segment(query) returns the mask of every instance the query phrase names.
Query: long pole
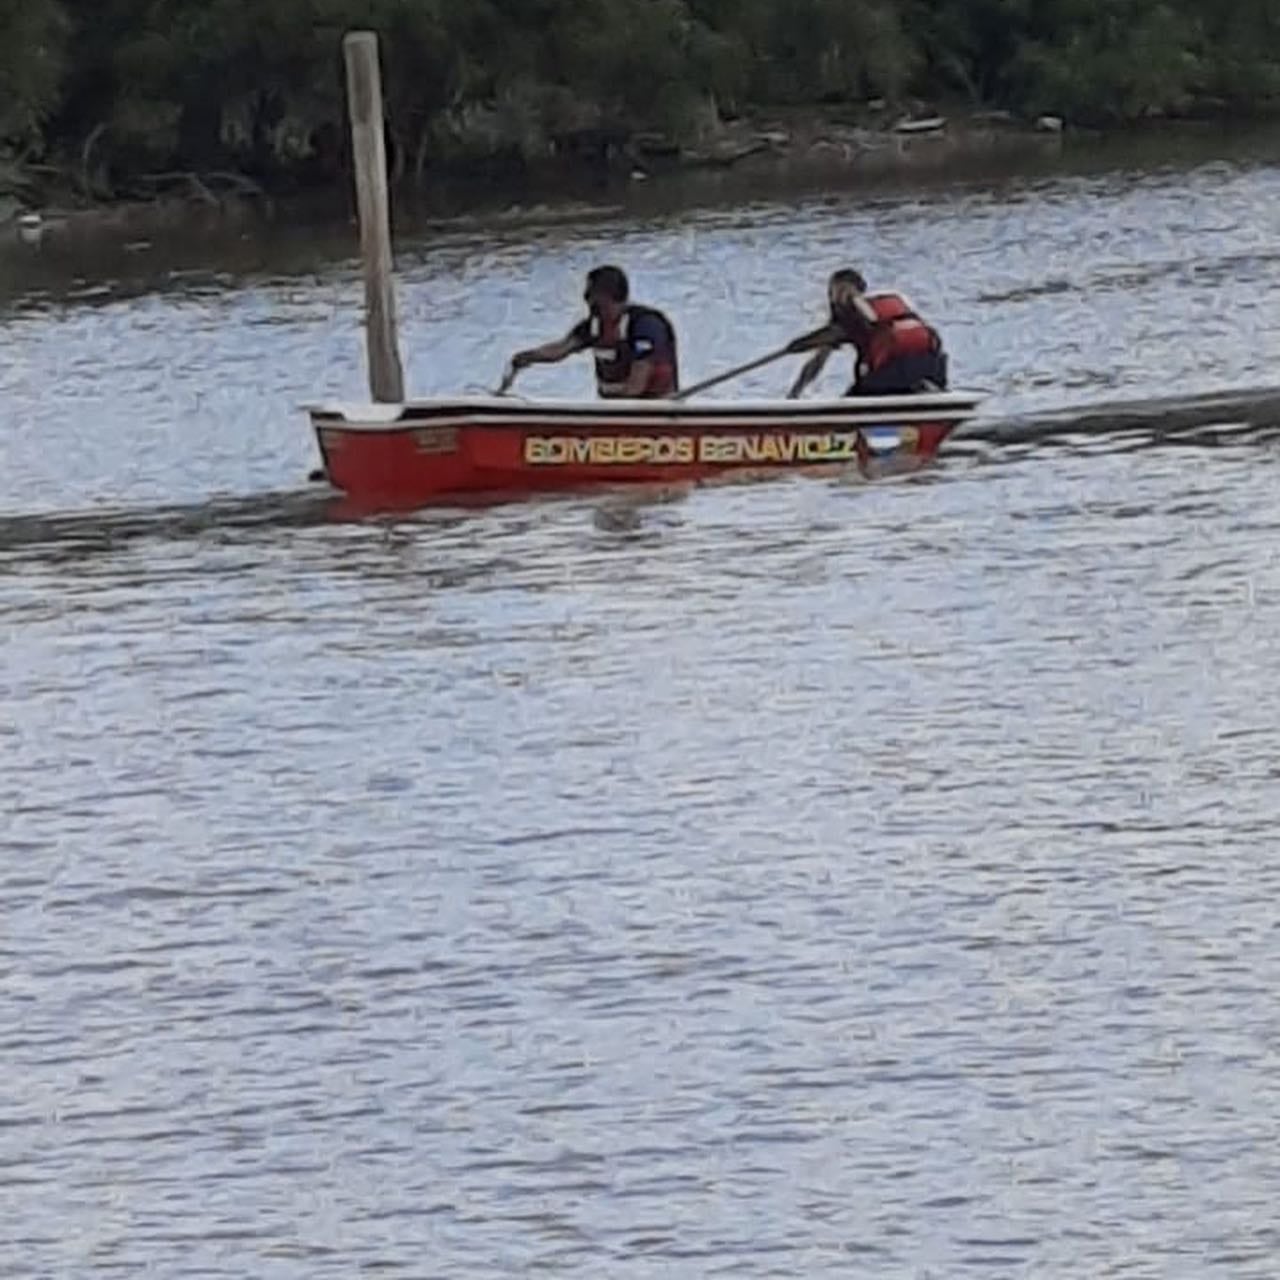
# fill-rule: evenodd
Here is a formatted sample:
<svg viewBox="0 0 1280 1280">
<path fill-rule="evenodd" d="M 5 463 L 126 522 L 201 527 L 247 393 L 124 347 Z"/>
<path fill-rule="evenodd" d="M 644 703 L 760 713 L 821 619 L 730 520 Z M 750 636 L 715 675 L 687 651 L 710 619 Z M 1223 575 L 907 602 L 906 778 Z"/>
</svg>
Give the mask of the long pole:
<svg viewBox="0 0 1280 1280">
<path fill-rule="evenodd" d="M 825 325 L 793 340 L 785 346 L 737 367 L 707 379 L 677 393 L 670 398 L 677 401 L 683 400 L 781 359 L 785 356 L 810 352 L 818 348 L 808 344 L 829 334 L 831 326 Z"/>
<path fill-rule="evenodd" d="M 343 42 L 356 181 L 366 300 L 366 330 L 370 392 L 375 402 L 400 403 L 404 402 L 404 380 L 398 345 L 395 300 L 392 279 L 393 271 L 382 93 L 377 33 L 364 31 L 348 33 Z"/>
<path fill-rule="evenodd" d="M 772 363 L 792 353 L 790 345 L 757 358 L 749 362 L 680 391 L 671 397 L 674 401 L 681 401 L 733 379 Z"/>
</svg>

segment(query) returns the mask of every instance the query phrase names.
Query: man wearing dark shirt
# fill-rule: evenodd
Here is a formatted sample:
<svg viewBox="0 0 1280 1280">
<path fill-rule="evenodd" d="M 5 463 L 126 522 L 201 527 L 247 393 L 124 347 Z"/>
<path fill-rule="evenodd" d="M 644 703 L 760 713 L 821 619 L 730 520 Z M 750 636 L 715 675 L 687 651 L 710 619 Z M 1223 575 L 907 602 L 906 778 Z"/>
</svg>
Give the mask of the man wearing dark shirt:
<svg viewBox="0 0 1280 1280">
<path fill-rule="evenodd" d="M 562 339 L 519 352 L 512 358 L 507 383 L 517 371 L 537 363 L 557 363 L 571 355 L 589 350 L 594 354 L 598 395 L 607 398 L 664 398 L 679 390 L 679 381 L 676 334 L 670 320 L 659 310 L 629 303 L 629 283 L 623 270 L 613 266 L 600 266 L 589 272 L 584 297 L 590 313 Z"/>
</svg>

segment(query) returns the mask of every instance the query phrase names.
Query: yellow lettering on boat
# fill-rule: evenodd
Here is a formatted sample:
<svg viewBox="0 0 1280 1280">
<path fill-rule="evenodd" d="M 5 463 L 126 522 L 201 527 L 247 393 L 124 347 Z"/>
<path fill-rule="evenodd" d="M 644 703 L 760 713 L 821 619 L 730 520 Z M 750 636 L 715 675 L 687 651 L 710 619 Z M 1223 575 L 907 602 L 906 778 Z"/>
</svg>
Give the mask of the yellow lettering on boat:
<svg viewBox="0 0 1280 1280">
<path fill-rule="evenodd" d="M 702 435 L 622 435 L 528 436 L 523 443 L 524 463 L 536 466 L 618 466 L 663 465 L 686 466 L 696 463 L 719 466 L 769 466 L 845 462 L 857 459 L 859 435 L 857 430 L 832 432 L 736 433 L 719 432 Z"/>
<path fill-rule="evenodd" d="M 719 464 L 729 460 L 725 454 L 725 447 L 732 444 L 732 440 L 724 437 L 708 436 L 699 437 L 698 446 L 698 462 L 705 464 Z"/>
<path fill-rule="evenodd" d="M 849 461 L 857 458 L 858 431 L 830 433 L 791 433 L 708 435 L 699 440 L 699 462 L 715 465 L 771 465 Z"/>
<path fill-rule="evenodd" d="M 601 466 L 658 464 L 665 465 L 689 465 L 695 459 L 695 442 L 692 437 L 600 436 L 547 437 L 530 436 L 524 441 L 523 458 L 528 465 L 582 465 Z"/>
<path fill-rule="evenodd" d="M 695 440 L 690 437 L 673 437 L 669 436 L 655 439 L 652 461 L 658 464 L 669 465 L 691 465 L 695 458 Z"/>
</svg>

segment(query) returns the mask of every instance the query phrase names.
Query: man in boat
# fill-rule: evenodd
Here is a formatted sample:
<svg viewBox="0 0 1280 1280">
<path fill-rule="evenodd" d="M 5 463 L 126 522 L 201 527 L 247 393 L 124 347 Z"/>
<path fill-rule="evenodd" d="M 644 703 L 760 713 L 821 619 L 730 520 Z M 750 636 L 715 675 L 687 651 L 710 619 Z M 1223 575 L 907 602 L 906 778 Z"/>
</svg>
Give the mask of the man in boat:
<svg viewBox="0 0 1280 1280">
<path fill-rule="evenodd" d="M 536 363 L 558 363 L 577 352 L 593 351 L 598 393 L 603 398 L 664 398 L 679 390 L 679 381 L 676 334 L 671 321 L 658 309 L 631 303 L 628 278 L 619 267 L 604 265 L 588 273 L 584 297 L 589 313 L 562 339 L 516 353 L 512 359 L 507 384 L 516 372 Z"/>
<path fill-rule="evenodd" d="M 814 352 L 789 392 L 789 398 L 798 398 L 813 380 L 819 376 L 833 351 L 846 344 L 855 347 L 855 381 L 845 393 L 850 396 L 900 395 L 947 390 L 948 361 L 939 333 L 923 320 L 900 294 L 892 293 L 868 294 L 865 278 L 855 269 L 840 269 L 831 276 L 828 284 L 829 322 L 822 328 L 795 340 L 790 347 L 794 353 Z"/>
</svg>

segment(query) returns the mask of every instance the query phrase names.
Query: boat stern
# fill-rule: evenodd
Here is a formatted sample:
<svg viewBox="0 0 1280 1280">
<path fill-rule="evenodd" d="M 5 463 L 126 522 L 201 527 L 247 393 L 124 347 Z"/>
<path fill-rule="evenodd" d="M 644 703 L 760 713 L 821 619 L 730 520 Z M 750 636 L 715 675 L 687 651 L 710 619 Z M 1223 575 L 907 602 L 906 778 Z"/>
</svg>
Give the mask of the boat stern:
<svg viewBox="0 0 1280 1280">
<path fill-rule="evenodd" d="M 368 404 L 355 406 L 333 405 L 306 406 L 313 428 L 328 483 L 343 492 L 380 501 L 396 501 L 406 495 L 428 495 L 467 487 L 467 468 L 461 450 L 459 430 L 455 424 L 409 421 L 405 405 Z"/>
</svg>

